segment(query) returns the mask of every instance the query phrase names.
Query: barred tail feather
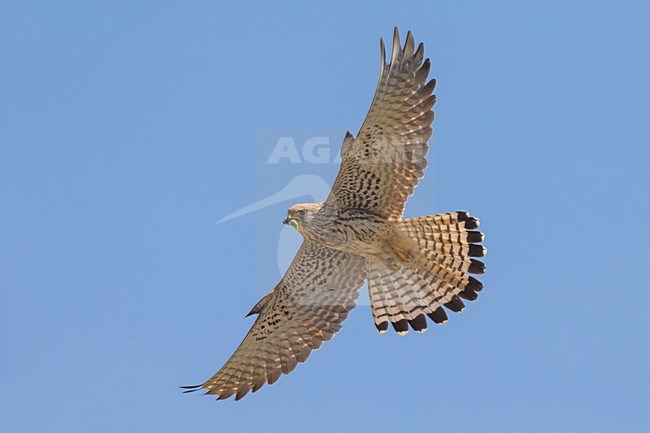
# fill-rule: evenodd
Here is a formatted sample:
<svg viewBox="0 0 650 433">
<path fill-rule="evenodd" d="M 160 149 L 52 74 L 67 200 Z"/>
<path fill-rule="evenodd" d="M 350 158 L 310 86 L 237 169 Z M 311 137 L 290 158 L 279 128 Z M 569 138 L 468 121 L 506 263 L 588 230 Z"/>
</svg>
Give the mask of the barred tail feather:
<svg viewBox="0 0 650 433">
<path fill-rule="evenodd" d="M 367 262 L 369 292 L 375 325 L 380 332 L 386 332 L 389 321 L 399 334 L 405 334 L 409 327 L 422 333 L 427 328 L 426 315 L 435 323 L 444 324 L 448 317 L 442 306 L 454 312 L 461 312 L 465 307 L 463 300 L 471 301 L 476 299 L 483 286 L 481 282 L 467 274 L 483 274 L 486 266 L 474 257 L 483 257 L 487 249 L 478 243 L 484 241 L 483 233 L 473 230 L 479 227 L 479 220 L 464 212 L 454 212 L 401 221 L 397 223 L 398 240 L 394 243 L 397 250 L 395 256 L 396 266 L 388 267 L 386 261 L 376 260 Z"/>
<path fill-rule="evenodd" d="M 387 330 L 389 321 L 397 333 L 407 333 L 409 324 L 422 331 L 420 313 L 422 303 L 417 291 L 417 286 L 411 284 L 411 282 L 403 278 L 399 271 L 389 269 L 382 261 L 367 261 L 369 291 L 375 325 L 381 334 Z M 426 318 L 423 326 L 426 328 Z"/>
</svg>

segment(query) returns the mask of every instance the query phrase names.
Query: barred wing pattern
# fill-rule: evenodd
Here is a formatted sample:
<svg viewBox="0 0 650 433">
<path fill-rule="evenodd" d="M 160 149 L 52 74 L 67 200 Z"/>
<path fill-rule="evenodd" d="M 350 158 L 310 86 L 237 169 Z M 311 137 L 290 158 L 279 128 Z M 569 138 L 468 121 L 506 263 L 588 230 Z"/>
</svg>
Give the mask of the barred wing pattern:
<svg viewBox="0 0 650 433">
<path fill-rule="evenodd" d="M 233 395 L 238 401 L 251 390 L 255 392 L 266 383 L 273 384 L 282 373 L 289 374 L 299 362 L 304 362 L 313 350 L 318 349 L 323 341 L 331 340 L 353 308 L 360 289 L 366 277 L 364 257 L 304 242 L 282 280 L 274 289 L 255 305 L 249 314 L 259 315 L 251 329 L 231 358 L 214 376 L 201 385 L 185 387 L 190 392 L 203 388 L 207 390 L 206 394 L 218 395 L 218 399 L 225 399 Z"/>
<path fill-rule="evenodd" d="M 424 51 L 422 42 L 415 50 L 413 35 L 409 31 L 402 49 L 398 32 L 395 27 L 390 64 L 385 64 L 385 46 L 381 40 L 381 68 L 379 82 L 369 111 L 357 138 L 347 135 L 341 150 L 342 161 L 340 170 L 326 203 L 340 207 L 363 208 L 390 219 L 401 218 L 407 198 L 412 194 L 427 165 L 426 156 L 429 140 L 432 134 L 431 126 L 434 116 L 432 108 L 437 98 L 432 94 L 436 80 L 426 82 L 430 67 L 429 58 L 423 61 Z"/>
</svg>

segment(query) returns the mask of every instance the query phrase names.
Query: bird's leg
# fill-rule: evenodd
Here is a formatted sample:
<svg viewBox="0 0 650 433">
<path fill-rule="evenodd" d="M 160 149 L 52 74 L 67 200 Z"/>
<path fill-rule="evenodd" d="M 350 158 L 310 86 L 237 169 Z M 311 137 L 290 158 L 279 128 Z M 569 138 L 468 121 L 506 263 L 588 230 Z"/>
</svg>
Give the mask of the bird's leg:
<svg viewBox="0 0 650 433">
<path fill-rule="evenodd" d="M 393 251 L 393 252 L 395 256 L 401 262 L 406 263 L 410 262 L 413 258 L 412 254 L 408 251 L 405 251 L 399 248 L 395 247 L 394 246 Z"/>
</svg>

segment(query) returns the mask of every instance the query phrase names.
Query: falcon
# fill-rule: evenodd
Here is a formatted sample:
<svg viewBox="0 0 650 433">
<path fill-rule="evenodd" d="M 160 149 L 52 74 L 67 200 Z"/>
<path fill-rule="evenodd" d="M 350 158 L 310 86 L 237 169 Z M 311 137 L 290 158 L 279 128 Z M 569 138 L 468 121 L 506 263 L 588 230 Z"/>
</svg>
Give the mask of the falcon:
<svg viewBox="0 0 650 433">
<path fill-rule="evenodd" d="M 370 109 L 357 137 L 347 132 L 342 143 L 340 171 L 325 202 L 296 204 L 289 209 L 284 223 L 293 227 L 303 236 L 303 243 L 281 281 L 252 308 L 248 315 L 258 315 L 253 326 L 232 356 L 216 374 L 200 385 L 185 387 L 188 392 L 205 389 L 206 393 L 225 399 L 234 396 L 237 401 L 251 391 L 256 393 L 265 383 L 274 384 L 282 374 L 288 374 L 325 341 L 332 339 L 354 306 L 360 287 L 367 281 L 374 324 L 380 333 L 386 332 L 390 325 L 400 335 L 406 334 L 410 328 L 423 333 L 428 327 L 427 316 L 434 324 L 444 324 L 448 318 L 446 311 L 459 312 L 465 308 L 463 300 L 474 301 L 484 285 L 471 275 L 484 273 L 485 265 L 475 258 L 484 256 L 483 234 L 476 230 L 480 221 L 463 210 L 409 219 L 402 218 L 406 202 L 423 176 L 432 129 L 435 79 L 428 80 L 430 61 L 424 58 L 423 44 L 415 45 L 413 35 L 408 31 L 403 47 L 395 27 L 389 63 L 386 63 L 385 46 L 380 38 L 381 63 L 379 80 Z"/>
</svg>

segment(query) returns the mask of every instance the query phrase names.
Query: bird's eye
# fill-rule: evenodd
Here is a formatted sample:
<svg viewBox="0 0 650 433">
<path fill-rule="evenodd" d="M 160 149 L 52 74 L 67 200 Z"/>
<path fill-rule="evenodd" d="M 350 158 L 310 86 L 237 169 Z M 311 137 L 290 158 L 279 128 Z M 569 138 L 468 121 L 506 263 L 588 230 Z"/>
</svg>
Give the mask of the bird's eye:
<svg viewBox="0 0 650 433">
<path fill-rule="evenodd" d="M 298 213 L 300 216 L 304 216 L 305 214 L 305 210 L 299 210 Z"/>
</svg>

